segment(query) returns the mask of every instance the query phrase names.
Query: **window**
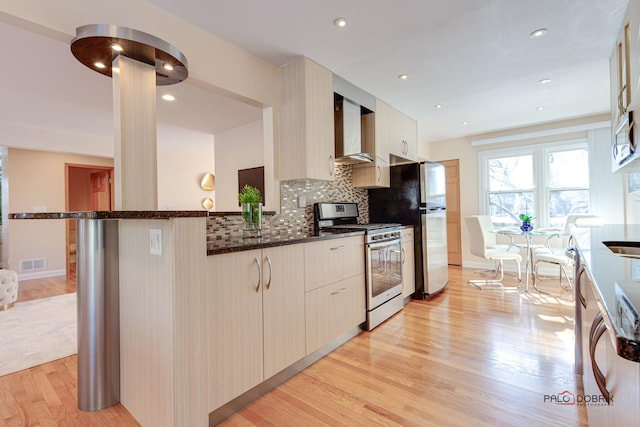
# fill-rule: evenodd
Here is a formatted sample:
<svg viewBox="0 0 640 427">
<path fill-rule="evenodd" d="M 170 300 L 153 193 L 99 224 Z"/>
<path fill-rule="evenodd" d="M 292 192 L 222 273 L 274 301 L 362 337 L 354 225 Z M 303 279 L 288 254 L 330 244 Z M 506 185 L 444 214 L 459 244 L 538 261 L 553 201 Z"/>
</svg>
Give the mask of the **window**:
<svg viewBox="0 0 640 427">
<path fill-rule="evenodd" d="M 480 211 L 490 214 L 495 225 L 502 226 L 513 226 L 519 223 L 518 214 L 525 213 L 535 217 L 536 227 L 563 227 L 567 215 L 571 213 L 584 213 L 589 211 L 589 188 L 588 149 L 585 141 L 568 143 L 525 146 L 508 149 L 487 151 L 479 153 L 480 193 Z"/>
</svg>

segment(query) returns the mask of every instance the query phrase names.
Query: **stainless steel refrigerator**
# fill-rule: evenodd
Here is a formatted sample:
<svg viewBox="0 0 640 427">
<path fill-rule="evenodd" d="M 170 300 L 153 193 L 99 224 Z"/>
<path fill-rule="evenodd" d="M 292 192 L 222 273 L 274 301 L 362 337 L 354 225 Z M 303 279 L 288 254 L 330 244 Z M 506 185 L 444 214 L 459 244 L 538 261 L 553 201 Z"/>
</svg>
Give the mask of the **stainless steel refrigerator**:
<svg viewBox="0 0 640 427">
<path fill-rule="evenodd" d="M 448 281 L 447 229 L 446 210 L 446 189 L 445 166 L 435 162 L 422 162 L 391 167 L 390 188 L 368 190 L 370 223 L 395 222 L 416 227 L 414 243 L 416 292 L 412 296 L 417 299 L 425 299 L 443 290 Z"/>
</svg>

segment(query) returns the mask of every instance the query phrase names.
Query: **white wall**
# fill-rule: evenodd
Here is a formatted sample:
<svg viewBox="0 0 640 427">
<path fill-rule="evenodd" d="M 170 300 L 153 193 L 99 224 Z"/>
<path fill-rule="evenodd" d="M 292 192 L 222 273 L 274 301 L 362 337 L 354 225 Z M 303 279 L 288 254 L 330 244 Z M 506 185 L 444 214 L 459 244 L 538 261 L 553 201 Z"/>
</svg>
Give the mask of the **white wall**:
<svg viewBox="0 0 640 427">
<path fill-rule="evenodd" d="M 214 193 L 200 189 L 200 183 L 202 176 L 206 173 L 215 173 L 214 148 L 214 135 L 178 129 L 167 126 L 163 126 L 158 128 L 157 155 L 158 183 L 158 210 L 203 210 L 202 203 L 204 198 L 214 198 Z M 179 132 L 180 139 L 173 137 L 174 132 Z"/>
<path fill-rule="evenodd" d="M 12 148 L 8 150 L 7 158 L 3 158 L 3 180 L 9 183 L 9 191 L 8 212 L 3 211 L 3 228 L 6 228 L 7 241 L 3 242 L 3 250 L 8 252 L 2 256 L 8 258 L 8 268 L 18 271 L 20 279 L 66 274 L 65 243 L 65 220 L 6 220 L 7 213 L 32 212 L 36 206 L 45 207 L 48 212 L 60 212 L 65 210 L 65 163 L 94 165 L 99 166 L 113 166 L 113 159 L 70 154 L 45 152 Z M 19 260 L 47 258 L 47 270 L 24 273 L 19 272 Z"/>
<path fill-rule="evenodd" d="M 214 211 L 239 211 L 237 196 L 238 192 L 238 170 L 256 167 L 265 166 L 263 124 L 262 120 L 251 123 L 215 135 L 215 161 L 216 181 L 215 200 Z M 267 185 L 267 180 L 265 176 L 265 185 Z"/>
</svg>

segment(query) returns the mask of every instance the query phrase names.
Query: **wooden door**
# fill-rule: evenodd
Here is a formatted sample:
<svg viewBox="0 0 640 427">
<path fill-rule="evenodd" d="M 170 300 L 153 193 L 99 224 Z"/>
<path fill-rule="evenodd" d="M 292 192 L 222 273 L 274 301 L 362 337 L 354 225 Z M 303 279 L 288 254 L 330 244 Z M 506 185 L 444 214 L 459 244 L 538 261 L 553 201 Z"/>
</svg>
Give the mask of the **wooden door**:
<svg viewBox="0 0 640 427">
<path fill-rule="evenodd" d="M 445 166 L 446 180 L 447 225 L 448 261 L 449 265 L 461 265 L 461 230 L 460 207 L 460 190 L 459 167 L 459 159 L 454 159 L 439 162 Z"/>
<path fill-rule="evenodd" d="M 98 211 L 107 210 L 111 210 L 111 198 L 110 171 L 106 170 L 101 170 L 90 174 L 90 182 L 91 200 L 90 202 L 91 210 Z"/>
</svg>

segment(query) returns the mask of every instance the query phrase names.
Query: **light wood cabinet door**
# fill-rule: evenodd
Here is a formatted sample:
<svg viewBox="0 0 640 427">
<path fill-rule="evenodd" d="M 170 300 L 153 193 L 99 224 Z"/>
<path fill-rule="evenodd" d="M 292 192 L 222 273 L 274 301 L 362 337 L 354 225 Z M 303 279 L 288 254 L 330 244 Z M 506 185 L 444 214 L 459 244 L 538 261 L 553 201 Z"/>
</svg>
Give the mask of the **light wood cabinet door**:
<svg viewBox="0 0 640 427">
<path fill-rule="evenodd" d="M 640 2 L 636 1 L 630 1 L 627 14 L 629 29 L 628 49 L 629 57 L 628 61 L 630 77 L 629 76 L 630 100 L 629 104 L 632 111 L 637 111 L 640 104 L 640 17 Z"/>
<path fill-rule="evenodd" d="M 308 355 L 340 335 L 363 323 L 366 319 L 365 296 L 365 278 L 363 273 L 332 284 L 305 293 L 306 329 L 306 351 Z"/>
<path fill-rule="evenodd" d="M 334 180 L 335 168 L 334 102 L 332 78 L 332 73 L 311 60 L 302 57 L 281 67 L 279 71 L 279 93 L 280 113 L 279 117 L 280 143 L 280 180 L 305 179 Z"/>
<path fill-rule="evenodd" d="M 209 411 L 212 411 L 260 383 L 264 379 L 263 360 L 263 319 L 261 273 L 260 268 L 261 250 L 254 250 L 211 256 L 207 258 L 207 285 L 206 294 L 208 306 L 207 313 L 208 356 L 209 376 Z"/>
<path fill-rule="evenodd" d="M 262 251 L 263 278 L 263 297 L 264 349 L 264 378 L 267 379 L 305 356 L 305 334 L 304 257 L 303 244 L 269 248 Z"/>
<path fill-rule="evenodd" d="M 417 161 L 417 122 L 404 114 L 392 108 L 391 107 L 390 113 L 388 149 L 390 155 L 394 156 L 396 161 L 390 163 L 398 164 Z"/>
<path fill-rule="evenodd" d="M 414 246 L 414 231 L 413 226 L 409 228 L 404 228 L 402 231 L 403 242 L 402 243 L 402 261 L 403 299 L 411 295 L 415 292 L 415 260 L 414 255 L 415 251 Z"/>
<path fill-rule="evenodd" d="M 352 185 L 357 188 L 388 188 L 390 185 L 390 166 L 388 160 L 380 157 L 376 156 L 373 163 L 352 165 Z"/>
<path fill-rule="evenodd" d="M 317 241 L 304 244 L 305 290 L 309 291 L 328 284 L 336 282 L 355 275 L 364 274 L 365 268 L 364 236 L 359 235 L 350 237 Z"/>
</svg>

